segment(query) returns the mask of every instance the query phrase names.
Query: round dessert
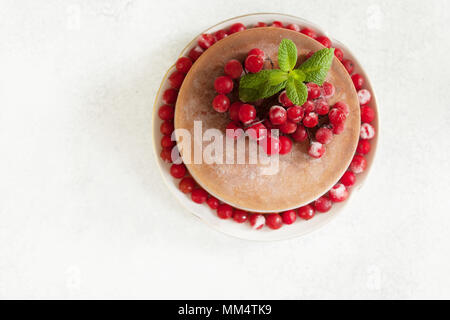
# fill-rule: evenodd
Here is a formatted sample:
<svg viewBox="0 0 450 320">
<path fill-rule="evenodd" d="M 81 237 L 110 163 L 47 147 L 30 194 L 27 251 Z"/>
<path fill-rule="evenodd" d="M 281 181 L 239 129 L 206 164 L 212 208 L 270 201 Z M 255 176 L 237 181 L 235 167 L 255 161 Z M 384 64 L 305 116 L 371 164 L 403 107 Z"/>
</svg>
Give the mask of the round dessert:
<svg viewBox="0 0 450 320">
<path fill-rule="evenodd" d="M 231 59 L 243 63 L 248 72 L 258 74 L 261 61 L 256 55 L 248 55 L 252 49 L 257 48 L 262 51 L 263 70 L 279 69 L 278 58 L 279 46 L 283 39 L 289 39 L 294 43 L 298 53 L 297 66 L 307 60 L 313 53 L 325 48 L 320 42 L 300 32 L 288 29 L 261 27 L 238 32 L 230 35 L 211 46 L 196 60 L 183 80 L 176 99 L 174 126 L 176 130 L 183 129 L 190 133 L 190 150 L 180 150 L 183 161 L 194 180 L 216 198 L 236 208 L 253 212 L 279 212 L 300 207 L 317 199 L 330 189 L 330 196 L 337 202 L 342 194 L 341 190 L 332 188 L 344 174 L 351 163 L 357 147 L 360 134 L 360 100 L 365 98 L 358 96 L 355 86 L 358 80 L 350 77 L 347 67 L 334 57 L 326 77 L 326 83 L 334 89 L 333 94 L 324 98 L 320 96 L 309 98 L 308 102 L 317 114 L 321 104 L 330 107 L 325 112 L 330 120 L 337 114 L 345 113 L 345 127 L 329 125 L 320 127 L 317 122 L 310 126 L 316 129 L 304 131 L 310 135 L 302 138 L 295 136 L 297 129 L 307 127 L 309 122 L 319 121 L 305 118 L 311 113 L 306 105 L 301 106 L 303 126 L 297 122 L 288 114 L 288 125 L 271 125 L 282 132 L 279 141 L 287 141 L 288 150 L 276 152 L 276 162 L 259 161 L 251 164 L 249 150 L 262 144 L 260 139 L 245 138 L 245 163 L 227 162 L 225 151 L 221 163 L 201 160 L 198 164 L 192 159 L 197 150 L 206 150 L 211 143 L 212 139 L 206 139 L 204 135 L 209 129 L 216 129 L 214 139 L 222 139 L 223 147 L 227 145 L 226 129 L 230 127 L 230 116 L 229 105 L 239 101 L 238 89 L 240 79 L 236 79 L 230 84 L 228 79 L 216 80 L 224 75 L 224 68 Z M 289 111 L 289 106 L 281 90 L 272 96 L 248 103 L 255 106 L 256 114 L 242 129 L 268 122 L 276 123 L 277 113 L 281 109 Z M 186 136 L 177 136 L 178 144 L 185 143 Z M 194 130 L 196 121 L 201 124 L 201 128 Z M 326 133 L 330 131 L 335 132 L 331 139 Z M 175 76 L 172 81 L 176 88 L 177 80 Z M 238 144 L 234 143 L 233 147 L 237 153 Z M 216 96 L 223 100 L 217 103 Z M 309 211 L 304 210 L 305 219 Z M 335 109 L 343 112 L 330 112 Z M 214 109 L 214 103 L 220 107 Z M 290 218 L 286 213 L 286 222 Z M 318 133 L 321 127 L 326 128 Z M 280 221 L 274 218 L 275 224 Z M 220 110 L 221 102 L 224 107 Z"/>
</svg>

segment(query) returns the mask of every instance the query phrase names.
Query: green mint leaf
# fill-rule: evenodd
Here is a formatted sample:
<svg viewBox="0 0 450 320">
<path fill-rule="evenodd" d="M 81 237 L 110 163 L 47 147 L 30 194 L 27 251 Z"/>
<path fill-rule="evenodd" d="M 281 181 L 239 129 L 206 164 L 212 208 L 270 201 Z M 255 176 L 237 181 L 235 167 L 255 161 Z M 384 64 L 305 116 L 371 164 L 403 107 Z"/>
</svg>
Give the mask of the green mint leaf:
<svg viewBox="0 0 450 320">
<path fill-rule="evenodd" d="M 306 85 L 302 82 L 290 77 L 287 82 L 286 87 L 286 93 L 288 98 L 296 105 L 302 105 L 306 102 L 308 94 Z"/>
<path fill-rule="evenodd" d="M 298 56 L 297 55 L 297 49 L 293 41 L 292 41 L 288 39 L 283 39 L 280 44 L 279 46 L 278 53 L 278 63 L 281 70 L 286 72 L 290 71 L 295 67 L 297 60 Z"/>
<path fill-rule="evenodd" d="M 249 102 L 269 97 L 275 94 L 284 88 L 288 77 L 287 73 L 277 69 L 272 70 L 263 70 L 258 73 L 252 74 L 248 74 L 244 76 L 240 79 L 239 90 L 239 97 L 241 101 L 245 102 Z"/>
<path fill-rule="evenodd" d="M 289 74 L 289 77 L 291 77 L 298 81 L 303 82 L 305 81 L 306 77 L 305 73 L 301 70 L 297 69 L 293 69 Z"/>
<path fill-rule="evenodd" d="M 312 82 L 317 84 L 322 85 L 324 81 L 331 66 L 334 56 L 334 48 L 330 49 L 326 48 L 316 52 L 297 69 L 300 70 L 306 75 L 304 82 Z"/>
</svg>

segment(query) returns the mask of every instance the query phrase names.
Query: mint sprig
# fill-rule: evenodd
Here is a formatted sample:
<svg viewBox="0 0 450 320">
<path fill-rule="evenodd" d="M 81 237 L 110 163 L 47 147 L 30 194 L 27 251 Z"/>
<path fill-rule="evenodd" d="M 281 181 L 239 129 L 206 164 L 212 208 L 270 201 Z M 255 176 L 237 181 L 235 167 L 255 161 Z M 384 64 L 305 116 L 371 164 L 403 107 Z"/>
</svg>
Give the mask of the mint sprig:
<svg viewBox="0 0 450 320">
<path fill-rule="evenodd" d="M 286 92 L 289 99 L 296 105 L 301 105 L 305 103 L 307 99 L 307 88 L 304 82 L 311 82 L 322 85 L 331 66 L 334 55 L 334 48 L 330 49 L 326 48 L 318 51 L 296 69 L 294 69 L 297 63 L 298 53 L 295 45 L 290 39 L 283 39 L 279 45 L 278 56 L 278 64 L 280 69 L 263 70 L 254 74 L 247 74 L 240 79 L 239 90 L 239 99 L 244 102 L 249 102 L 270 97 L 282 90 L 286 88 Z"/>
</svg>

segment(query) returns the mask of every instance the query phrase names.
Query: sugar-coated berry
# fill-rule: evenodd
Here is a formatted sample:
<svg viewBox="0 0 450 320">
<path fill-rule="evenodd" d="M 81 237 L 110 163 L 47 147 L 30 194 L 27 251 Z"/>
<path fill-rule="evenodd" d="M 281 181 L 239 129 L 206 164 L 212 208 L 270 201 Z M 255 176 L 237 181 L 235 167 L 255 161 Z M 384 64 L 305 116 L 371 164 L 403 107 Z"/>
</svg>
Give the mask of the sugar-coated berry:
<svg viewBox="0 0 450 320">
<path fill-rule="evenodd" d="M 220 204 L 217 209 L 217 214 L 219 218 L 224 219 L 228 219 L 232 217 L 233 213 L 233 209 L 230 205 L 226 204 Z"/>
<path fill-rule="evenodd" d="M 321 93 L 320 91 L 320 87 L 316 84 L 311 82 L 306 84 L 308 91 L 308 100 L 313 100 L 319 98 Z"/>
<path fill-rule="evenodd" d="M 305 27 L 300 30 L 300 32 L 314 39 L 315 39 L 317 35 L 316 36 L 316 32 L 313 29 Z"/>
<path fill-rule="evenodd" d="M 245 68 L 248 72 L 252 73 L 256 73 L 262 70 L 264 64 L 264 60 L 261 56 L 255 55 L 250 55 L 246 58 L 245 63 Z"/>
<path fill-rule="evenodd" d="M 171 88 L 164 91 L 162 99 L 165 104 L 175 104 L 176 100 L 177 100 L 178 92 L 176 89 L 172 88 Z"/>
<path fill-rule="evenodd" d="M 228 61 L 225 66 L 224 69 L 225 74 L 232 78 L 233 79 L 237 79 L 242 75 L 243 69 L 241 62 L 235 59 L 231 59 L 233 60 Z"/>
<path fill-rule="evenodd" d="M 241 23 L 236 23 L 234 24 L 230 27 L 229 32 L 231 34 L 238 32 L 243 31 L 246 29 L 245 25 L 244 25 Z"/>
<path fill-rule="evenodd" d="M 220 203 L 219 200 L 212 196 L 210 196 L 207 200 L 206 202 L 209 207 L 214 210 L 215 210 L 219 207 Z"/>
<path fill-rule="evenodd" d="M 174 109 L 172 106 L 168 105 L 163 105 L 159 108 L 158 112 L 158 116 L 159 116 L 161 120 L 172 120 L 174 117 Z"/>
<path fill-rule="evenodd" d="M 263 214 L 251 214 L 249 218 L 249 221 L 251 225 L 254 230 L 258 230 L 264 227 L 266 220 Z"/>
<path fill-rule="evenodd" d="M 364 122 L 368 123 L 372 122 L 375 118 L 375 112 L 371 107 L 362 105 L 360 109 L 361 113 L 361 121 Z"/>
<path fill-rule="evenodd" d="M 319 142 L 315 141 L 311 142 L 308 152 L 308 154 L 312 157 L 317 159 L 322 157 L 324 155 L 325 151 L 325 146 Z"/>
<path fill-rule="evenodd" d="M 284 108 L 280 106 L 275 105 L 271 107 L 269 111 L 269 118 L 272 124 L 277 125 L 281 125 L 285 123 L 287 119 L 287 112 Z"/>
<path fill-rule="evenodd" d="M 298 124 L 294 122 L 287 120 L 289 121 L 287 121 L 279 127 L 279 129 L 282 133 L 287 134 L 291 134 L 295 132 L 297 128 Z"/>
<path fill-rule="evenodd" d="M 342 133 L 344 131 L 345 127 L 345 123 L 341 123 L 339 124 L 333 124 L 331 125 L 333 134 L 338 135 Z"/>
<path fill-rule="evenodd" d="M 239 112 L 241 105 L 242 107 L 242 102 L 239 101 L 232 103 L 229 109 L 229 115 L 231 120 L 234 121 L 240 121 L 239 116 Z"/>
<path fill-rule="evenodd" d="M 369 153 L 371 149 L 371 146 L 369 140 L 364 140 L 360 139 L 357 147 L 356 152 L 364 155 Z"/>
<path fill-rule="evenodd" d="M 235 122 L 232 121 L 227 125 L 226 130 L 226 136 L 232 139 L 238 139 L 242 136 L 244 132 Z"/>
<path fill-rule="evenodd" d="M 340 183 L 337 183 L 336 185 L 332 187 L 332 188 L 329 192 L 329 197 L 331 201 L 336 202 L 340 202 L 345 201 L 348 197 L 349 193 L 347 189 L 344 184 Z"/>
<path fill-rule="evenodd" d="M 257 27 L 265 27 L 268 25 L 266 23 L 262 22 L 256 22 L 258 23 L 254 26 Z"/>
<path fill-rule="evenodd" d="M 243 223 L 247 221 L 249 216 L 248 212 L 242 210 L 236 209 L 233 214 L 233 220 L 237 222 L 238 223 Z"/>
<path fill-rule="evenodd" d="M 214 86 L 215 90 L 220 94 L 226 94 L 230 93 L 233 89 L 233 80 L 228 76 L 220 76 L 215 79 Z"/>
<path fill-rule="evenodd" d="M 271 26 L 273 27 L 282 28 L 284 27 L 282 22 L 280 21 L 273 21 L 272 25 Z"/>
<path fill-rule="evenodd" d="M 319 115 L 324 115 L 328 114 L 329 110 L 329 106 L 327 101 L 324 99 L 317 99 L 315 102 L 315 112 Z"/>
<path fill-rule="evenodd" d="M 185 176 L 186 172 L 186 168 L 184 164 L 173 164 L 170 169 L 170 172 L 173 177 L 177 179 L 180 179 Z"/>
<path fill-rule="evenodd" d="M 273 214 L 268 214 L 266 218 L 266 223 L 268 227 L 275 230 L 281 228 L 283 223 L 282 219 L 280 215 L 275 213 Z"/>
<path fill-rule="evenodd" d="M 251 139 L 258 141 L 266 137 L 268 133 L 266 128 L 263 123 L 259 122 L 259 123 L 254 124 L 247 128 L 246 132 Z"/>
<path fill-rule="evenodd" d="M 360 105 L 365 105 L 369 103 L 371 99 L 371 94 L 369 90 L 365 89 L 362 89 L 357 92 L 358 98 Z"/>
<path fill-rule="evenodd" d="M 366 123 L 363 123 L 361 126 L 360 131 L 360 135 L 361 139 L 369 140 L 373 138 L 375 135 L 375 131 L 374 127 L 370 124 Z"/>
<path fill-rule="evenodd" d="M 190 69 L 192 65 L 192 61 L 190 58 L 186 57 L 182 57 L 178 59 L 176 63 L 176 69 L 180 72 L 187 74 Z"/>
<path fill-rule="evenodd" d="M 260 56 L 263 59 L 265 59 L 265 52 L 262 50 L 258 48 L 254 48 L 252 49 L 248 52 L 247 56 L 254 55 Z"/>
<path fill-rule="evenodd" d="M 338 125 L 344 123 L 346 120 L 346 116 L 344 112 L 337 108 L 332 108 L 330 112 L 329 113 L 329 117 L 330 123 L 334 125 Z"/>
<path fill-rule="evenodd" d="M 329 82 L 325 81 L 322 86 L 322 94 L 327 98 L 329 98 L 335 94 L 335 87 Z"/>
<path fill-rule="evenodd" d="M 208 195 L 206 191 L 204 189 L 200 188 L 197 188 L 192 191 L 191 196 L 192 201 L 193 201 L 196 203 L 201 204 L 207 201 Z"/>
<path fill-rule="evenodd" d="M 261 140 L 260 144 L 267 155 L 274 155 L 279 153 L 281 148 L 280 141 L 279 139 L 271 135 L 267 136 Z"/>
<path fill-rule="evenodd" d="M 334 54 L 337 59 L 342 62 L 343 60 L 344 55 L 343 51 L 339 48 L 335 48 Z"/>
<path fill-rule="evenodd" d="M 359 154 L 355 155 L 350 165 L 350 170 L 357 174 L 364 172 L 367 166 L 367 162 L 364 156 L 362 155 L 357 155 Z"/>
<path fill-rule="evenodd" d="M 349 74 L 352 74 L 354 70 L 354 65 L 352 61 L 348 59 L 344 59 L 343 61 L 342 59 L 342 63 Z"/>
<path fill-rule="evenodd" d="M 295 210 L 289 210 L 281 213 L 282 220 L 284 224 L 288 224 L 289 225 L 295 222 L 297 217 L 297 214 Z"/>
<path fill-rule="evenodd" d="M 185 74 L 177 70 L 170 75 L 168 79 L 170 84 L 172 88 L 179 89 L 181 86 L 185 77 Z"/>
<path fill-rule="evenodd" d="M 316 40 L 326 47 L 330 49 L 332 44 L 331 41 L 328 37 L 324 36 L 320 36 L 316 38 Z"/>
<path fill-rule="evenodd" d="M 170 148 L 174 146 L 175 145 L 175 141 L 173 141 L 171 135 L 166 135 L 162 137 L 161 142 L 161 146 L 164 148 Z"/>
<path fill-rule="evenodd" d="M 162 160 L 168 163 L 171 163 L 172 161 L 171 152 L 172 154 L 172 148 L 168 147 L 170 148 L 163 148 L 161 151 L 160 156 Z"/>
<path fill-rule="evenodd" d="M 194 189 L 196 184 L 194 179 L 190 177 L 186 177 L 182 179 L 179 184 L 179 188 L 182 192 L 187 194 L 192 192 Z"/>
<path fill-rule="evenodd" d="M 311 205 L 307 205 L 302 207 L 301 206 L 298 210 L 298 213 L 299 217 L 305 220 L 308 220 L 314 217 L 315 213 L 315 208 Z"/>
<path fill-rule="evenodd" d="M 291 139 L 285 136 L 281 136 L 279 137 L 280 145 L 280 149 L 279 153 L 282 155 L 289 153 L 291 151 L 292 147 L 293 144 Z"/>
<path fill-rule="evenodd" d="M 199 38 L 197 42 L 199 46 L 203 48 L 203 49 L 207 49 L 215 43 L 215 41 L 216 41 L 214 36 L 210 34 L 202 34 Z"/>
<path fill-rule="evenodd" d="M 279 103 L 283 105 L 285 107 L 290 107 L 294 105 L 291 100 L 287 97 L 286 90 L 283 90 L 279 95 L 278 99 Z"/>
<path fill-rule="evenodd" d="M 313 112 L 309 112 L 303 119 L 303 125 L 308 128 L 312 128 L 318 125 L 318 115 L 315 113 Z"/>
<path fill-rule="evenodd" d="M 342 101 L 337 101 L 332 107 L 340 110 L 346 115 L 344 116 L 348 116 L 348 115 L 350 111 L 349 105 Z"/>
<path fill-rule="evenodd" d="M 363 87 L 364 83 L 364 78 L 359 74 L 353 74 L 351 78 L 353 83 L 356 90 L 360 90 Z"/>
<path fill-rule="evenodd" d="M 302 107 L 298 106 L 291 106 L 293 107 L 289 107 L 287 111 L 287 118 L 292 122 L 298 123 L 303 119 L 304 115 L 304 111 Z"/>
<path fill-rule="evenodd" d="M 356 178 L 355 174 L 351 171 L 346 171 L 342 177 L 341 176 L 340 182 L 346 186 L 347 187 L 353 186 L 356 180 Z"/>
<path fill-rule="evenodd" d="M 242 104 L 239 110 L 239 117 L 240 121 L 244 124 L 248 124 L 252 122 L 256 117 L 256 110 L 254 106 L 249 104 Z"/>
<path fill-rule="evenodd" d="M 302 105 L 303 111 L 304 109 L 304 114 L 309 114 L 310 112 L 314 112 L 315 110 L 315 105 L 313 101 L 307 101 Z"/>
<path fill-rule="evenodd" d="M 188 56 L 194 61 L 196 61 L 201 55 L 204 51 L 204 49 L 197 45 L 197 46 L 193 48 L 189 51 Z"/>
<path fill-rule="evenodd" d="M 320 127 L 316 132 L 315 137 L 317 141 L 323 144 L 327 144 L 331 142 L 333 135 L 332 130 L 329 130 L 331 129 L 324 127 Z"/>
<path fill-rule="evenodd" d="M 314 202 L 314 207 L 316 211 L 323 213 L 325 213 L 329 211 L 331 209 L 332 205 L 332 201 L 326 196 L 323 196 L 319 198 Z"/>
<path fill-rule="evenodd" d="M 228 97 L 227 96 L 223 94 L 218 94 L 214 99 L 212 103 L 213 108 L 218 112 L 222 113 L 227 111 L 230 105 L 230 101 Z"/>
<path fill-rule="evenodd" d="M 299 124 L 295 132 L 291 134 L 291 136 L 296 142 L 300 142 L 305 141 L 308 137 L 308 135 L 306 130 L 304 126 L 300 125 Z"/>
<path fill-rule="evenodd" d="M 165 120 L 165 121 L 161 123 L 160 128 L 160 132 L 164 135 L 170 135 L 174 130 L 174 126 L 173 121 L 169 120 Z"/>
<path fill-rule="evenodd" d="M 215 36 L 215 40 L 218 41 L 223 39 L 228 36 L 228 34 L 226 30 L 221 29 L 221 30 L 216 31 L 214 35 Z"/>
<path fill-rule="evenodd" d="M 300 26 L 297 24 L 290 24 L 285 28 L 298 32 L 300 31 Z"/>
</svg>

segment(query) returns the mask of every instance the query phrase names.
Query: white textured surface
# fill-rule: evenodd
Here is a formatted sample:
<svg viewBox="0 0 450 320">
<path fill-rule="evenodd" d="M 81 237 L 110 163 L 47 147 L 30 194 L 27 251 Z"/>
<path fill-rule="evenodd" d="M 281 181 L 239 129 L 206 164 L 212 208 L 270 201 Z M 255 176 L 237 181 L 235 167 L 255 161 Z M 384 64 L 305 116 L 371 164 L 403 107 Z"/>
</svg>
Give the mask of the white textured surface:
<svg viewBox="0 0 450 320">
<path fill-rule="evenodd" d="M 228 1 L 222 5 L 217 1 L 1 1 L 0 17 L 0 298 L 450 298 L 450 222 L 449 177 L 450 139 L 449 38 L 450 2 L 444 1 L 273 1 Z M 322 26 L 351 48 L 370 75 L 377 92 L 381 114 L 382 135 L 374 168 L 364 187 L 339 217 L 319 231 L 299 239 L 273 243 L 244 242 L 217 233 L 186 212 L 163 186 L 152 152 L 150 129 L 153 100 L 164 72 L 175 60 L 179 51 L 199 31 L 221 20 L 241 14 L 261 11 L 283 12 L 301 16 Z"/>
</svg>

